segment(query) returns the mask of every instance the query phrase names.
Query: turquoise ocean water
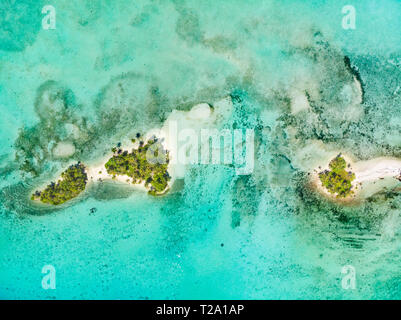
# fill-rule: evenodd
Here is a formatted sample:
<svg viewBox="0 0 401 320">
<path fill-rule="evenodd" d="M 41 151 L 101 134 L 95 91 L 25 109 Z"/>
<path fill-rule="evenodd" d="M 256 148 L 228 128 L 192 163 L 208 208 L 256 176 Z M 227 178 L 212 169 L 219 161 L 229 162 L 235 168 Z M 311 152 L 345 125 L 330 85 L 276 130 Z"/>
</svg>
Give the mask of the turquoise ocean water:
<svg viewBox="0 0 401 320">
<path fill-rule="evenodd" d="M 398 0 L 333 1 L 257 0 L 197 1 L 64 1 L 0 0 L 0 299 L 392 299 L 401 298 L 401 195 L 388 189 L 359 205 L 350 207 L 339 206 L 319 197 L 306 185 L 307 173 L 299 163 L 300 149 L 313 141 L 339 148 L 362 160 L 382 156 L 401 157 L 401 4 Z M 72 161 L 92 161 L 129 134 L 160 126 L 173 109 L 186 110 L 200 102 L 212 103 L 228 96 L 232 97 L 234 108 L 232 117 L 224 122 L 224 127 L 255 130 L 255 169 L 251 175 L 237 176 L 233 167 L 220 165 L 193 165 L 167 196 L 154 198 L 140 192 L 108 184 L 91 188 L 79 199 L 54 210 L 32 204 L 28 197 L 34 186 L 53 178 L 55 173 Z M 351 84 L 356 73 L 362 83 L 363 103 L 354 107 L 359 116 L 348 115 L 350 99 L 344 92 L 344 84 Z M 294 114 L 289 110 L 293 90 L 308 92 L 314 102 L 311 110 Z M 62 160 L 53 157 L 51 150 L 58 141 L 71 141 L 77 150 L 71 158 Z M 341 268 L 347 264 L 355 267 L 357 284 L 354 290 L 343 290 Z M 43 5 L 53 5 L 56 10 L 56 29 L 44 30 L 41 25 Z M 56 290 L 42 289 L 42 267 L 49 264 L 56 268 Z M 356 9 L 356 29 L 342 29 L 342 7 L 350 4 Z"/>
</svg>

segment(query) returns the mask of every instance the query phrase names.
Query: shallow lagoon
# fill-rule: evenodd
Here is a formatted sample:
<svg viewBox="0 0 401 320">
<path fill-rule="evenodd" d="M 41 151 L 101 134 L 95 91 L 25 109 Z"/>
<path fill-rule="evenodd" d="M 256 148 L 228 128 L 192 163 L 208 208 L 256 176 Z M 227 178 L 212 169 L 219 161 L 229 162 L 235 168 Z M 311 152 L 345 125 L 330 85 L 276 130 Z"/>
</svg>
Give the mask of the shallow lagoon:
<svg viewBox="0 0 401 320">
<path fill-rule="evenodd" d="M 346 1 L 239 1 L 185 1 L 114 1 L 109 4 L 103 2 L 59 1 L 56 6 L 57 26 L 54 31 L 40 28 L 42 1 L 20 1 L 18 6 L 2 8 L 0 20 L 2 32 L 0 38 L 0 105 L 3 115 L 0 119 L 0 173 L 0 298 L 47 298 L 220 299 L 359 298 L 400 298 L 401 206 L 399 193 L 386 192 L 356 207 L 339 207 L 320 198 L 305 184 L 308 164 L 326 148 L 330 150 L 340 147 L 362 160 L 380 156 L 401 157 L 400 135 L 401 131 L 401 45 L 399 38 L 401 7 L 399 1 L 356 2 L 356 30 L 343 30 L 341 10 Z M 255 170 L 251 176 L 237 176 L 231 166 L 195 165 L 188 170 L 184 179 L 166 197 L 152 198 L 145 194 L 107 185 L 89 190 L 78 200 L 54 210 L 34 206 L 29 201 L 29 193 L 34 186 L 50 179 L 71 160 L 90 161 L 102 156 L 109 147 L 133 133 L 159 126 L 173 109 L 187 110 L 199 102 L 211 103 L 229 95 L 234 99 L 234 113 L 222 126 L 232 128 L 255 128 Z M 355 103 L 352 73 L 343 61 L 347 55 L 363 81 L 364 104 Z M 41 269 L 46 264 L 54 265 L 57 273 L 57 290 L 43 290 Z M 357 272 L 357 290 L 343 290 L 341 285 L 343 265 L 353 265 Z M 76 154 L 64 160 L 53 156 L 52 151 L 59 141 L 74 143 Z M 299 92 L 308 92 L 313 108 L 292 113 L 291 102 Z"/>
</svg>

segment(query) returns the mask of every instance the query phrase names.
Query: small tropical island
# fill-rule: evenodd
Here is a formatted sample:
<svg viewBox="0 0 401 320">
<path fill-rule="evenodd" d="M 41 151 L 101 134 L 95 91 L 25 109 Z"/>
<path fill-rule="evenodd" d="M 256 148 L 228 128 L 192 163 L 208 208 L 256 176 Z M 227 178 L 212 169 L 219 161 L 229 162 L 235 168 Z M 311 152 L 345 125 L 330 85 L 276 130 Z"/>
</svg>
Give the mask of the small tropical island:
<svg viewBox="0 0 401 320">
<path fill-rule="evenodd" d="M 61 178 L 56 183 L 52 182 L 42 191 L 36 191 L 31 197 L 32 200 L 39 200 L 44 203 L 55 205 L 59 205 L 78 196 L 83 190 L 84 192 L 88 179 L 84 165 L 79 162 L 76 164 L 72 165 L 68 168 L 61 174 Z"/>
<path fill-rule="evenodd" d="M 225 97 L 211 105 L 204 103 L 197 104 L 187 111 L 174 110 L 165 121 L 162 127 L 150 130 L 144 135 L 138 132 L 131 138 L 118 143 L 101 159 L 96 160 L 92 163 L 84 165 L 80 162 L 72 165 L 62 173 L 60 179 L 55 182 L 47 183 L 43 186 L 42 191 L 35 191 L 30 199 L 47 204 L 60 205 L 80 195 L 86 188 L 89 183 L 101 183 L 107 179 L 117 183 L 128 184 L 153 196 L 160 196 L 166 194 L 175 180 L 184 178 L 187 164 L 178 162 L 178 150 L 184 149 L 186 153 L 190 152 L 192 145 L 178 140 L 178 130 L 190 128 L 198 137 L 202 128 L 214 128 L 216 124 L 229 117 L 233 109 L 231 97 Z M 67 143 L 58 143 L 57 156 L 71 153 L 71 145 Z"/>
<path fill-rule="evenodd" d="M 345 198 L 353 194 L 354 194 L 352 182 L 355 178 L 355 173 L 346 170 L 347 164 L 345 159 L 339 153 L 334 159 L 330 161 L 329 166 L 329 170 L 325 170 L 319 173 L 319 178 L 322 184 L 327 190 L 329 193 L 334 195 L 338 198 Z"/>
<path fill-rule="evenodd" d="M 117 147 L 112 148 L 113 155 L 99 168 L 94 168 L 86 167 L 80 162 L 72 165 L 62 172 L 60 179 L 56 182 L 52 182 L 42 191 L 36 191 L 31 195 L 31 200 L 37 200 L 47 204 L 56 205 L 60 205 L 76 197 L 85 190 L 90 175 L 92 182 L 95 175 L 95 181 L 102 182 L 104 178 L 109 178 L 145 187 L 149 194 L 154 196 L 162 194 L 168 191 L 168 184 L 171 179 L 168 171 L 169 159 L 169 152 L 165 150 L 161 142 L 154 136 L 145 142 L 141 139 L 137 144 L 137 148 L 134 148 L 130 151 L 121 149 L 119 143 Z M 136 143 L 136 139 L 132 139 L 132 143 Z M 137 139 L 141 135 L 137 133 Z"/>
<path fill-rule="evenodd" d="M 128 176 L 133 184 L 139 184 L 144 183 L 144 186 L 149 189 L 149 194 L 154 195 L 160 194 L 164 192 L 168 186 L 168 183 L 171 178 L 168 172 L 169 154 L 163 147 L 156 137 L 152 137 L 145 145 L 142 140 L 137 149 L 133 149 L 131 153 L 115 148 L 111 149 L 115 154 L 106 162 L 105 166 L 107 173 L 112 175 L 114 179 L 117 175 L 124 176 Z"/>
<path fill-rule="evenodd" d="M 316 169 L 312 175 L 312 184 L 321 194 L 334 201 L 342 203 L 350 203 L 365 199 L 384 189 L 394 189 L 399 190 L 399 183 L 401 180 L 401 160 L 396 158 L 382 157 L 365 161 L 354 162 L 351 157 L 340 153 L 329 161 L 328 165 L 324 168 L 320 167 Z"/>
</svg>

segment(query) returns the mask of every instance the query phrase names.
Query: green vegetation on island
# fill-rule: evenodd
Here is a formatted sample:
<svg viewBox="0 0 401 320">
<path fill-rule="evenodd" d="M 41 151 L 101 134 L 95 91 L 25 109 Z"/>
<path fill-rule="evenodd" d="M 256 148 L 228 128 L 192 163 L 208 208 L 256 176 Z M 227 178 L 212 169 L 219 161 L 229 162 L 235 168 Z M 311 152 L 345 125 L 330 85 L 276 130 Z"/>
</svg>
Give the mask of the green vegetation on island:
<svg viewBox="0 0 401 320">
<path fill-rule="evenodd" d="M 38 199 L 42 202 L 54 205 L 59 205 L 78 196 L 85 188 L 88 179 L 86 174 L 84 165 L 79 162 L 76 165 L 72 165 L 61 174 L 61 179 L 55 183 L 53 182 L 46 187 L 43 191 L 37 191 L 32 195 L 31 199 L 33 200 Z"/>
<path fill-rule="evenodd" d="M 111 149 L 115 154 L 109 159 L 105 165 L 108 174 L 115 176 L 118 175 L 126 175 L 131 178 L 133 184 L 139 184 L 145 181 L 145 187 L 149 189 L 149 193 L 153 195 L 159 194 L 166 190 L 168 186 L 168 182 L 171 178 L 168 172 L 169 154 L 158 141 L 155 137 L 153 137 L 145 143 L 141 140 L 137 149 L 133 149 L 131 153 L 115 148 Z"/>
<path fill-rule="evenodd" d="M 352 182 L 355 178 L 355 174 L 349 171 L 346 171 L 347 164 L 344 158 L 340 154 L 330 162 L 329 165 L 330 170 L 325 170 L 319 173 L 319 177 L 322 184 L 331 194 L 335 194 L 337 198 L 345 198 L 348 196 L 353 194 L 352 187 Z"/>
<path fill-rule="evenodd" d="M 135 184 L 139 184 L 143 182 L 151 195 L 157 195 L 163 193 L 168 188 L 168 183 L 171 178 L 168 172 L 169 154 L 155 136 L 146 142 L 140 141 L 137 149 L 133 149 L 131 153 L 124 151 L 120 148 L 121 143 L 112 148 L 114 155 L 106 162 L 105 167 L 108 174 L 112 175 L 113 180 L 118 175 L 125 175 L 129 177 L 126 182 Z M 32 200 L 39 200 L 44 203 L 55 205 L 59 205 L 78 196 L 81 192 L 85 190 L 88 178 L 84 165 L 79 162 L 76 164 L 72 165 L 62 173 L 60 178 L 56 183 L 52 182 L 42 191 L 36 191 L 31 197 Z M 99 175 L 103 172 L 99 170 Z"/>
</svg>

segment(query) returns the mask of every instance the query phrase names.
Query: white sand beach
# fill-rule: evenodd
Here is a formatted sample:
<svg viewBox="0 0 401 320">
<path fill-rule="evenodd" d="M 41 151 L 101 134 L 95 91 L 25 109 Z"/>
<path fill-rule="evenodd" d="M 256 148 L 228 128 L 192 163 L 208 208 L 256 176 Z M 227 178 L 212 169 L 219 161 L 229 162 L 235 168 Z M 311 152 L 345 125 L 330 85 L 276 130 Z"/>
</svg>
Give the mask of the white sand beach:
<svg viewBox="0 0 401 320">
<path fill-rule="evenodd" d="M 366 161 L 361 161 L 354 164 L 354 168 L 356 176 L 355 182 L 361 182 L 372 181 L 388 177 L 399 177 L 401 174 L 401 159 L 389 158 L 382 157 Z"/>
<path fill-rule="evenodd" d="M 184 178 L 187 165 L 179 162 L 179 152 L 184 153 L 191 152 L 196 146 L 180 141 L 178 133 L 189 130 L 198 137 L 202 128 L 214 127 L 220 121 L 227 117 L 232 112 L 232 103 L 231 98 L 227 97 L 215 103 L 212 108 L 208 103 L 203 103 L 193 106 L 191 110 L 187 111 L 183 111 L 173 110 L 161 128 L 152 129 L 142 136 L 133 142 L 127 138 L 118 149 L 129 152 L 139 147 L 139 141 L 147 141 L 155 136 L 165 149 L 169 152 L 169 162 L 167 170 L 171 178 L 166 189 L 161 194 L 169 190 L 177 178 Z M 107 180 L 111 180 L 120 183 L 130 184 L 132 187 L 142 191 L 148 191 L 144 181 L 139 184 L 132 184 L 132 178 L 126 175 L 116 175 L 115 177 L 107 172 L 105 165 L 110 158 L 115 154 L 110 150 L 103 158 L 92 163 L 85 163 L 85 168 L 88 178 L 88 183 L 98 183 Z M 62 145 L 63 148 L 70 153 L 69 146 Z M 49 183 L 49 182 L 42 186 L 39 190 L 43 190 Z M 61 171 L 59 177 L 56 181 L 60 180 Z"/>
<path fill-rule="evenodd" d="M 318 173 L 329 169 L 328 162 L 314 171 L 311 178 L 312 183 L 320 193 L 333 200 L 341 202 L 351 202 L 355 200 L 362 200 L 386 188 L 393 188 L 400 184 L 401 170 L 401 159 L 385 157 L 381 157 L 365 161 L 354 162 L 351 156 L 342 154 L 342 157 L 347 161 L 347 171 L 351 171 L 355 174 L 355 178 L 352 183 L 354 194 L 344 199 L 339 199 L 335 197 L 335 195 L 330 194 L 320 181 Z"/>
</svg>

